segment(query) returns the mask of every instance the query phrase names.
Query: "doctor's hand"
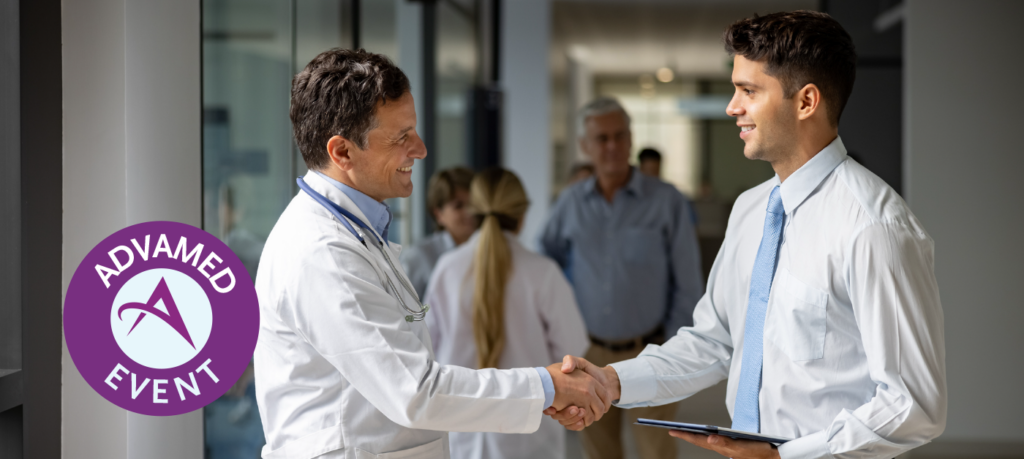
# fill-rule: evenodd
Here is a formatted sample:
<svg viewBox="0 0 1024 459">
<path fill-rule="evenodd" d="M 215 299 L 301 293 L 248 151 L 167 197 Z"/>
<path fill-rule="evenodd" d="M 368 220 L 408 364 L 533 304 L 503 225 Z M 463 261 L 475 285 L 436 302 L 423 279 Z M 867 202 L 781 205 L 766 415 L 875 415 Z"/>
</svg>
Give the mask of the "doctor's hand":
<svg viewBox="0 0 1024 459">
<path fill-rule="evenodd" d="M 715 452 L 727 458 L 740 459 L 776 459 L 780 458 L 777 448 L 769 443 L 729 438 L 724 436 L 716 435 L 707 435 L 671 430 L 668 435 L 682 439 L 692 444 Z"/>
<path fill-rule="evenodd" d="M 575 371 L 582 371 L 594 377 L 609 393 L 610 400 L 608 404 L 609 409 L 611 402 L 619 399 L 621 389 L 617 372 L 612 367 L 608 366 L 602 368 L 594 365 L 583 358 L 566 355 L 563 360 L 561 371 L 565 373 L 571 373 Z M 543 413 L 550 416 L 568 429 L 578 431 L 590 425 L 590 422 L 585 422 L 577 411 L 577 407 L 571 407 L 563 409 L 555 409 L 558 407 L 550 407 Z"/>
<path fill-rule="evenodd" d="M 566 417 L 570 417 L 571 407 L 576 407 L 576 414 L 572 417 L 581 418 L 577 422 L 582 423 L 587 426 L 601 418 L 608 408 L 612 400 L 610 392 L 593 377 L 583 371 L 567 372 L 562 371 L 562 364 L 557 363 L 551 365 L 546 368 L 552 378 L 555 389 L 555 397 L 551 408 L 557 411 L 566 411 Z"/>
</svg>

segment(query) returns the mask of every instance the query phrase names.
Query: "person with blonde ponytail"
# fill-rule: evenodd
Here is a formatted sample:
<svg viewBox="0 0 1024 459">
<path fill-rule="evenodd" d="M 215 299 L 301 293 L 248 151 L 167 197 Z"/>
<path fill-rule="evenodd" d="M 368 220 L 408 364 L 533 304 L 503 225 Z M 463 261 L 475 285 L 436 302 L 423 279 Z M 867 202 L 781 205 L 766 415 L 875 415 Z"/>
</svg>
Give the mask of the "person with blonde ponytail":
<svg viewBox="0 0 1024 459">
<path fill-rule="evenodd" d="M 588 336 L 572 290 L 558 265 L 552 260 L 528 250 L 518 242 L 517 236 L 529 205 L 525 191 L 515 173 L 499 168 L 492 168 L 476 175 L 470 186 L 470 205 L 481 224 L 468 242 L 441 256 L 431 278 L 426 301 L 433 309 L 427 319 L 438 363 L 478 369 L 487 368 L 505 369 L 528 366 L 542 366 L 562 359 L 566 354 L 581 355 L 589 346 Z M 544 418 L 537 432 L 529 435 L 467 432 L 451 432 L 451 458 L 562 458 L 565 453 L 564 429 L 555 420 Z"/>
</svg>

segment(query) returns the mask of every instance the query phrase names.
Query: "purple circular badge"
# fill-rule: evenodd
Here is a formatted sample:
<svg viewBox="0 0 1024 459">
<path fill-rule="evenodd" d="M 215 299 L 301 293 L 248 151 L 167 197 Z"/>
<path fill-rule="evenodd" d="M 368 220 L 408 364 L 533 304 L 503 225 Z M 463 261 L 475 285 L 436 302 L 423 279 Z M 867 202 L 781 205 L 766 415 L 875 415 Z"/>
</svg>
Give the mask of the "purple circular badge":
<svg viewBox="0 0 1024 459">
<path fill-rule="evenodd" d="M 90 386 L 109 401 L 127 410 L 146 415 L 167 416 L 185 413 L 204 407 L 225 393 L 244 372 L 254 352 L 259 326 L 258 302 L 253 283 L 241 261 L 222 241 L 202 230 L 183 223 L 158 221 L 138 224 L 121 230 L 106 238 L 89 252 L 77 269 L 67 290 L 64 311 L 64 329 L 68 350 L 76 366 Z"/>
</svg>

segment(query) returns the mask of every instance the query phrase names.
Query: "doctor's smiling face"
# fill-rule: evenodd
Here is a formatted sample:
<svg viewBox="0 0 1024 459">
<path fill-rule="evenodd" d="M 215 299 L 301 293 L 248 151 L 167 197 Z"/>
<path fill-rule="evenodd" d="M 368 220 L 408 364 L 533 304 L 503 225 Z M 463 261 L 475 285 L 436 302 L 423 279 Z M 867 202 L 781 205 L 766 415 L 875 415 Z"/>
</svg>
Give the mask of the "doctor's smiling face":
<svg viewBox="0 0 1024 459">
<path fill-rule="evenodd" d="M 361 148 L 355 142 L 338 135 L 331 137 L 328 142 L 326 148 L 331 161 L 324 172 L 332 176 L 340 174 L 344 180 L 340 180 L 378 201 L 398 197 L 409 197 L 413 189 L 411 177 L 414 160 L 426 157 L 427 152 L 423 142 L 416 132 L 416 113 L 412 93 L 406 92 L 400 98 L 377 103 L 374 127 L 367 132 L 365 148 Z"/>
<path fill-rule="evenodd" d="M 290 113 L 295 139 L 309 170 L 320 172 L 379 201 L 396 197 L 408 197 L 412 191 L 411 171 L 415 160 L 427 156 L 424 144 L 417 134 L 415 107 L 407 76 L 385 56 L 364 51 L 336 48 L 318 54 L 292 81 Z"/>
</svg>

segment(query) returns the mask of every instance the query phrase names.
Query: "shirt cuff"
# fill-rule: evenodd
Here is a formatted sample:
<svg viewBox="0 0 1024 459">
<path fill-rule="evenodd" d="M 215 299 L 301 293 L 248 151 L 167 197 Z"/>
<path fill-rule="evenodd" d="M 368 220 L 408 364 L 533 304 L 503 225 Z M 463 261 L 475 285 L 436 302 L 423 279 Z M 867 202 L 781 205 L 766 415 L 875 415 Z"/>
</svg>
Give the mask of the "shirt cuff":
<svg viewBox="0 0 1024 459">
<path fill-rule="evenodd" d="M 540 377 L 543 387 L 545 399 L 544 400 L 544 409 L 546 409 L 552 405 L 555 397 L 555 392 L 552 377 L 545 367 L 534 367 Z"/>
<path fill-rule="evenodd" d="M 834 459 L 830 451 L 827 440 L 827 431 L 820 431 L 809 435 L 790 441 L 779 446 L 778 451 L 781 459 Z"/>
<path fill-rule="evenodd" d="M 649 362 L 642 357 L 609 364 L 617 372 L 620 384 L 620 399 L 614 405 L 622 407 L 628 405 L 655 400 L 657 393 L 657 375 Z"/>
</svg>

